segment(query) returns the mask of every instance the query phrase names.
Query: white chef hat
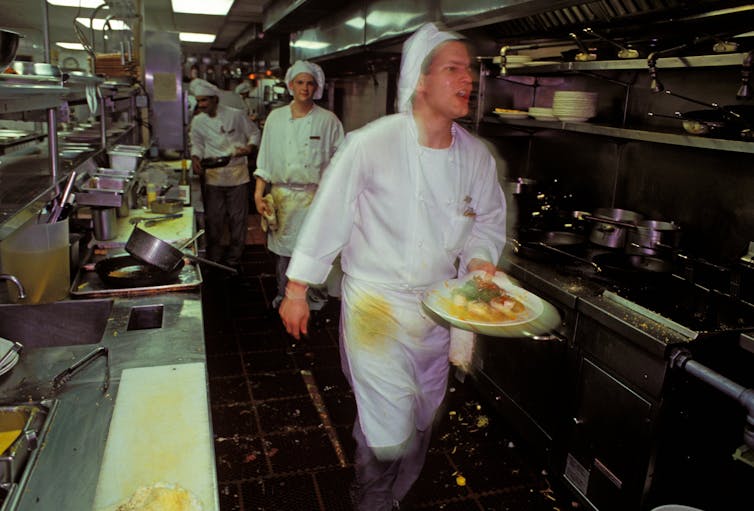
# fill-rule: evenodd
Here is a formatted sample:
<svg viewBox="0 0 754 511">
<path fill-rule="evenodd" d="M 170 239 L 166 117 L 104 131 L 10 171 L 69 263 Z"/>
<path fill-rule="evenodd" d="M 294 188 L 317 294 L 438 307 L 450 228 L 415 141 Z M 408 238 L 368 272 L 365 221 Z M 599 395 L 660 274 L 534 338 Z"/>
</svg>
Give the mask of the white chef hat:
<svg viewBox="0 0 754 511">
<path fill-rule="evenodd" d="M 313 76 L 317 84 L 317 88 L 312 99 L 317 100 L 321 99 L 325 83 L 325 76 L 322 68 L 318 65 L 311 62 L 298 60 L 287 70 L 285 78 L 286 85 L 290 94 L 294 94 L 290 86 L 290 82 L 300 73 L 307 73 Z"/>
<path fill-rule="evenodd" d="M 205 80 L 197 78 L 190 82 L 189 87 L 189 93 L 195 96 L 219 96 L 220 92 L 218 87 Z"/>
<path fill-rule="evenodd" d="M 412 98 L 419 80 L 423 63 L 429 54 L 443 42 L 462 39 L 462 35 L 452 32 L 439 30 L 435 24 L 427 23 L 422 26 L 404 43 L 401 62 L 401 68 L 398 85 L 398 111 L 405 112 L 411 110 Z"/>
<path fill-rule="evenodd" d="M 235 88 L 235 93 L 238 94 L 250 93 L 251 89 L 249 82 L 245 81 L 244 81 Z"/>
</svg>

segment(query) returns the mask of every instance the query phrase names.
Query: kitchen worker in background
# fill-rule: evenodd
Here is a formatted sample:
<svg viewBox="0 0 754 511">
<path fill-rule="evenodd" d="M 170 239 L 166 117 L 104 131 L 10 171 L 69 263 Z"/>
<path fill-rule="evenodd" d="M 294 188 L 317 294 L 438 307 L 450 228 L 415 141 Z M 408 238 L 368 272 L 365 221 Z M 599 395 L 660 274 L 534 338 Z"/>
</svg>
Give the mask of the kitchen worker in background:
<svg viewBox="0 0 754 511">
<path fill-rule="evenodd" d="M 196 98 L 198 114 L 192 119 L 190 126 L 191 157 L 193 171 L 204 179 L 203 197 L 204 201 L 207 239 L 207 255 L 209 259 L 240 269 L 241 256 L 245 245 L 249 204 L 249 172 L 247 166 L 247 158 L 260 143 L 260 130 L 248 118 L 243 111 L 219 104 L 219 89 L 205 80 L 196 79 L 191 82 L 191 89 Z M 224 165 L 203 167 L 202 159 L 230 156 L 230 160 Z M 229 231 L 229 244 L 226 251 L 220 242 L 226 225 Z"/>
<path fill-rule="evenodd" d="M 429 442 L 432 422 L 445 394 L 449 371 L 449 329 L 432 321 L 422 310 L 421 294 L 430 285 L 477 269 L 493 275 L 505 241 L 505 200 L 498 181 L 494 158 L 485 146 L 452 120 L 467 115 L 472 88 L 471 55 L 458 35 L 426 23 L 404 43 L 398 87 L 399 114 L 383 117 L 350 134 L 329 166 L 303 226 L 287 272 L 289 281 L 279 313 L 288 332 L 296 338 L 307 333 L 309 312 L 304 298 L 307 286 L 323 282 L 336 255 L 341 254 L 343 274 L 340 333 L 341 363 L 356 398 L 357 417 L 354 425 L 356 484 L 354 495 L 359 511 L 392 510 L 404 497 L 421 472 Z"/>
<path fill-rule="evenodd" d="M 306 61 L 298 61 L 287 70 L 285 79 L 289 91 L 293 98 L 289 105 L 273 110 L 267 117 L 257 160 L 256 179 L 254 198 L 257 211 L 264 216 L 269 216 L 273 207 L 277 222 L 277 229 L 267 231 L 267 248 L 277 255 L 277 266 L 278 294 L 271 305 L 276 308 L 283 298 L 287 281 L 285 274 L 293 248 L 324 171 L 344 136 L 342 124 L 333 113 L 315 104 L 322 96 L 325 80 L 324 73 L 319 65 Z M 328 297 L 325 289 L 319 288 L 310 290 L 309 294 L 312 310 L 322 309 Z M 264 199 L 269 184 L 272 204 Z"/>
<path fill-rule="evenodd" d="M 257 85 L 256 80 L 251 81 L 245 80 L 235 88 L 235 93 L 241 97 L 244 103 L 246 112 L 249 117 L 252 121 L 256 121 L 258 116 L 257 107 L 257 101 L 258 99 L 256 95 L 257 89 Z"/>
</svg>

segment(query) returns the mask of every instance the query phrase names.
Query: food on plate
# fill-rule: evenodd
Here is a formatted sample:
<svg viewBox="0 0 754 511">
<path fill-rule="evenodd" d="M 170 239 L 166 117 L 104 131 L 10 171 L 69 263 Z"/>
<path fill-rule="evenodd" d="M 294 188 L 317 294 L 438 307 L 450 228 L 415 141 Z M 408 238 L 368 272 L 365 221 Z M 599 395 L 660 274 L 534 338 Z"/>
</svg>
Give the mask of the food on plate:
<svg viewBox="0 0 754 511">
<path fill-rule="evenodd" d="M 500 114 L 522 114 L 526 115 L 527 113 L 526 111 L 511 109 L 496 108 L 495 107 L 494 112 Z"/>
<path fill-rule="evenodd" d="M 138 488 L 126 502 L 118 506 L 115 511 L 201 511 L 202 507 L 195 496 L 187 490 L 176 485 L 161 483 L 157 483 L 151 486 L 143 487 Z"/>
<path fill-rule="evenodd" d="M 491 280 L 475 275 L 460 286 L 452 290 L 450 303 L 446 304 L 447 312 L 459 320 L 496 323 L 524 320 L 531 316 L 531 312 L 526 305 Z"/>
</svg>

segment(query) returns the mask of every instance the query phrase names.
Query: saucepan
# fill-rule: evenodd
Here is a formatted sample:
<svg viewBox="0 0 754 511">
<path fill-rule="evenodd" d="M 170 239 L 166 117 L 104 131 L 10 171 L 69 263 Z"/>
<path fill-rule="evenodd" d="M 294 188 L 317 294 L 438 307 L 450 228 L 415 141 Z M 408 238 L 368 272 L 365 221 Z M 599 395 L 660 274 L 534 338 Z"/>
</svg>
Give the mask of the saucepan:
<svg viewBox="0 0 754 511">
<path fill-rule="evenodd" d="M 238 272 L 235 269 L 195 255 L 186 253 L 167 242 L 135 226 L 126 244 L 126 251 L 141 262 L 152 265 L 166 272 L 171 272 L 182 262 L 184 257 L 196 262 L 201 262 L 211 266 L 217 267 L 235 274 Z"/>
<path fill-rule="evenodd" d="M 633 211 L 615 208 L 599 208 L 594 211 L 594 215 L 583 215 L 581 218 L 595 222 L 592 228 L 589 239 L 592 243 L 610 248 L 621 248 L 625 246 L 626 240 L 626 229 L 635 227 L 635 223 L 643 219 L 643 215 Z"/>
<path fill-rule="evenodd" d="M 635 228 L 628 231 L 626 242 L 626 253 L 634 255 L 646 255 L 653 256 L 672 253 L 678 249 L 680 244 L 681 231 L 681 227 L 673 222 L 662 221 L 658 220 L 645 220 L 637 223 Z"/>
<path fill-rule="evenodd" d="M 20 34 L 11 30 L 0 29 L 0 73 L 2 73 L 9 64 L 14 60 L 19 44 Z"/>
<path fill-rule="evenodd" d="M 231 159 L 231 156 L 222 156 L 220 157 L 205 158 L 200 161 L 202 168 L 206 169 L 223 167 L 228 165 Z"/>
</svg>

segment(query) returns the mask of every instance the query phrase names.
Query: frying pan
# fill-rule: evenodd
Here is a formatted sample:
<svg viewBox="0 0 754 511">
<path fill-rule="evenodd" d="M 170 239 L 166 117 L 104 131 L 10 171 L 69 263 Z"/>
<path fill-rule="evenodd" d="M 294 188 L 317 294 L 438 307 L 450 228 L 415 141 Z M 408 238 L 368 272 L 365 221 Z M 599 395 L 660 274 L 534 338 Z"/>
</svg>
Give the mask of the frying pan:
<svg viewBox="0 0 754 511">
<path fill-rule="evenodd" d="M 535 260 L 551 260 L 565 257 L 580 260 L 578 257 L 564 250 L 569 248 L 581 246 L 585 243 L 586 239 L 584 235 L 567 231 L 554 231 L 528 230 L 521 233 L 521 240 L 512 239 L 514 251 L 524 257 Z"/>
<path fill-rule="evenodd" d="M 617 278 L 631 279 L 634 278 L 661 278 L 671 274 L 675 267 L 674 263 L 666 259 L 643 255 L 633 255 L 616 252 L 596 255 L 592 259 L 605 273 Z"/>
<path fill-rule="evenodd" d="M 205 158 L 200 161 L 201 166 L 205 169 L 222 167 L 227 166 L 231 159 L 231 156 L 220 156 L 222 157 Z"/>
<path fill-rule="evenodd" d="M 185 253 L 180 249 L 135 226 L 125 246 L 127 252 L 137 259 L 142 262 L 156 267 L 166 272 L 171 272 L 182 262 L 184 257 L 194 261 L 201 262 L 237 274 L 235 269 L 204 258 Z"/>
<path fill-rule="evenodd" d="M 144 263 L 129 255 L 123 255 L 100 260 L 95 265 L 95 270 L 104 284 L 111 288 L 153 287 L 172 283 L 178 280 L 179 275 L 184 266 L 184 262 L 182 258 L 178 265 L 170 271 L 165 271 Z"/>
</svg>

